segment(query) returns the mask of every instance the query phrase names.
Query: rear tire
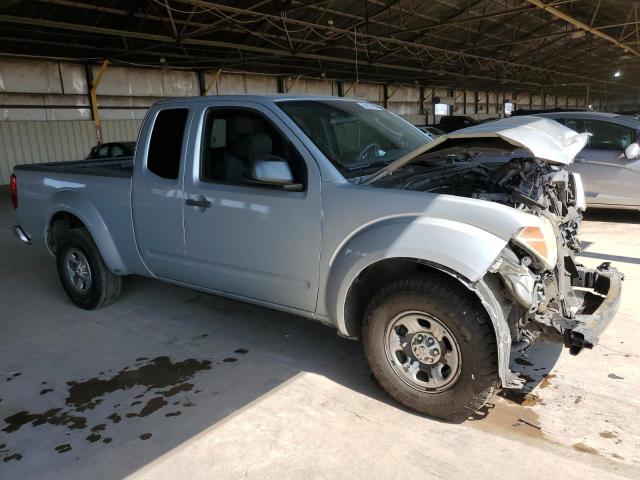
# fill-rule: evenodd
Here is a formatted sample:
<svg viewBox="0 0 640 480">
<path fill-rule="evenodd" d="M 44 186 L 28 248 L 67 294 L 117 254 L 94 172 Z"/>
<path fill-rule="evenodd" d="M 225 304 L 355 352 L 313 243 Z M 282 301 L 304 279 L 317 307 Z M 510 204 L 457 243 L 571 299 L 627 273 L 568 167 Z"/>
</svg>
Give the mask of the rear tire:
<svg viewBox="0 0 640 480">
<path fill-rule="evenodd" d="M 112 273 L 106 266 L 89 232 L 83 228 L 76 228 L 68 231 L 58 246 L 56 254 L 58 274 L 63 287 L 71 301 L 79 307 L 88 310 L 94 310 L 105 306 L 115 301 L 121 292 L 122 278 Z"/>
<path fill-rule="evenodd" d="M 365 353 L 370 367 L 377 381 L 389 395 L 407 407 L 430 416 L 450 421 L 462 421 L 480 409 L 499 384 L 497 351 L 494 330 L 487 313 L 475 297 L 455 280 L 443 275 L 423 275 L 393 282 L 377 293 L 370 302 L 365 313 L 362 332 Z"/>
</svg>

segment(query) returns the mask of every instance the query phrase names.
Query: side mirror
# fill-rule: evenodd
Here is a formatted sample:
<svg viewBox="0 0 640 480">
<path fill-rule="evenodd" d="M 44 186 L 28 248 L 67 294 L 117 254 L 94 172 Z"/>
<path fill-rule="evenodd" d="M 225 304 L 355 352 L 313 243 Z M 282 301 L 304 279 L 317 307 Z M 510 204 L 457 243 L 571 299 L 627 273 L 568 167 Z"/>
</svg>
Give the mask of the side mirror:
<svg viewBox="0 0 640 480">
<path fill-rule="evenodd" d="M 255 159 L 250 162 L 249 171 L 249 181 L 267 185 L 279 186 L 285 189 L 297 191 L 302 190 L 302 184 L 295 182 L 289 165 L 285 160 L 274 156 L 267 159 L 261 158 Z"/>
<path fill-rule="evenodd" d="M 629 160 L 633 160 L 639 157 L 640 155 L 640 146 L 637 142 L 633 142 L 626 147 L 624 151 L 625 157 Z"/>
</svg>

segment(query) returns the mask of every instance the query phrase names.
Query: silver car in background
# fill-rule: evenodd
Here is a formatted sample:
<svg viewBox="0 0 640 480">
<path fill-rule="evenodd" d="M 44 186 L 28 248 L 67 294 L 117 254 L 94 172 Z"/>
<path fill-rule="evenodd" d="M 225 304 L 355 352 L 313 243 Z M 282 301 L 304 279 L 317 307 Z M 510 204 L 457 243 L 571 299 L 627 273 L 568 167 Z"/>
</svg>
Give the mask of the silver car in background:
<svg viewBox="0 0 640 480">
<path fill-rule="evenodd" d="M 544 117 L 553 119 L 579 133 L 588 132 L 592 134 L 588 142 L 569 169 L 581 175 L 585 191 L 587 205 L 595 207 L 622 208 L 640 208 L 640 120 L 621 115 L 597 112 L 556 112 L 539 114 Z"/>
</svg>

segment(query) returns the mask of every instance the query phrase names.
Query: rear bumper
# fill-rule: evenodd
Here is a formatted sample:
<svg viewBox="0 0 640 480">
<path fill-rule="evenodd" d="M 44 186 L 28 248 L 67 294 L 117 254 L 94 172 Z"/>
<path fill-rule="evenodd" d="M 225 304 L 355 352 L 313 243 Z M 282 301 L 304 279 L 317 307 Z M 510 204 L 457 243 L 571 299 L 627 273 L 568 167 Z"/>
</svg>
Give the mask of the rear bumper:
<svg viewBox="0 0 640 480">
<path fill-rule="evenodd" d="M 13 228 L 14 233 L 18 239 L 24 243 L 29 245 L 31 244 L 31 240 L 30 238 L 19 225 L 14 225 Z"/>
<path fill-rule="evenodd" d="M 599 338 L 616 314 L 620 303 L 623 275 L 616 269 L 605 262 L 595 269 L 589 269 L 582 267 L 578 267 L 579 275 L 572 283 L 574 296 L 580 303 L 575 315 L 571 319 L 574 325 L 565 331 L 565 345 L 570 348 L 570 354 L 577 354 L 584 348 L 593 348 L 598 342 Z"/>
</svg>

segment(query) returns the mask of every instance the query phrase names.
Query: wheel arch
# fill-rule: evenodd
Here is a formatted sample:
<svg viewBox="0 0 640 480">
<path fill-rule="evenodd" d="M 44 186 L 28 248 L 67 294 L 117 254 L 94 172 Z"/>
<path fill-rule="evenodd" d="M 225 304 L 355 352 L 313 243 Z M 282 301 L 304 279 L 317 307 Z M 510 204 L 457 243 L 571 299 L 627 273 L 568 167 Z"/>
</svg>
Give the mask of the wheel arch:
<svg viewBox="0 0 640 480">
<path fill-rule="evenodd" d="M 350 284 L 347 293 L 344 306 L 343 335 L 352 338 L 359 338 L 364 313 L 368 303 L 375 294 L 387 284 L 418 274 L 448 278 L 454 278 L 463 288 L 472 289 L 472 282 L 450 269 L 442 265 L 417 258 L 403 257 L 391 257 L 374 262 L 363 269 Z"/>
<path fill-rule="evenodd" d="M 500 283 L 487 271 L 508 242 L 472 225 L 441 219 L 420 218 L 380 224 L 361 232 L 345 243 L 333 259 L 325 296 L 326 308 L 336 325 L 340 334 L 350 338 L 359 338 L 365 305 L 383 285 L 415 273 L 452 277 L 478 299 L 488 314 L 495 332 L 498 349 L 500 379 L 506 385 L 508 376 L 511 342 L 511 336 L 505 313 L 508 306 L 500 290 Z"/>
<path fill-rule="evenodd" d="M 507 318 L 510 305 L 500 293 L 502 285 L 499 279 L 493 274 L 489 273 L 479 281 L 473 282 L 448 268 L 444 266 L 416 258 L 389 258 L 373 263 L 359 273 L 349 287 L 345 301 L 342 321 L 339 325 L 339 332 L 344 336 L 355 339 L 359 338 L 365 311 L 368 303 L 377 292 L 389 283 L 418 274 L 433 276 L 439 276 L 445 279 L 454 279 L 461 289 L 466 289 L 476 300 L 479 306 L 487 312 L 496 338 L 499 371 L 499 375 L 503 385 L 510 385 L 510 376 L 509 365 L 512 340 Z"/>
<path fill-rule="evenodd" d="M 45 215 L 46 219 L 44 237 L 47 248 L 51 254 L 55 255 L 58 242 L 69 229 L 83 227 L 88 231 L 105 263 L 109 270 L 119 275 L 126 274 L 127 270 L 110 232 L 98 210 L 89 200 L 86 196 L 79 196 L 77 192 L 71 191 L 60 191 L 54 197 L 50 206 Z"/>
</svg>

